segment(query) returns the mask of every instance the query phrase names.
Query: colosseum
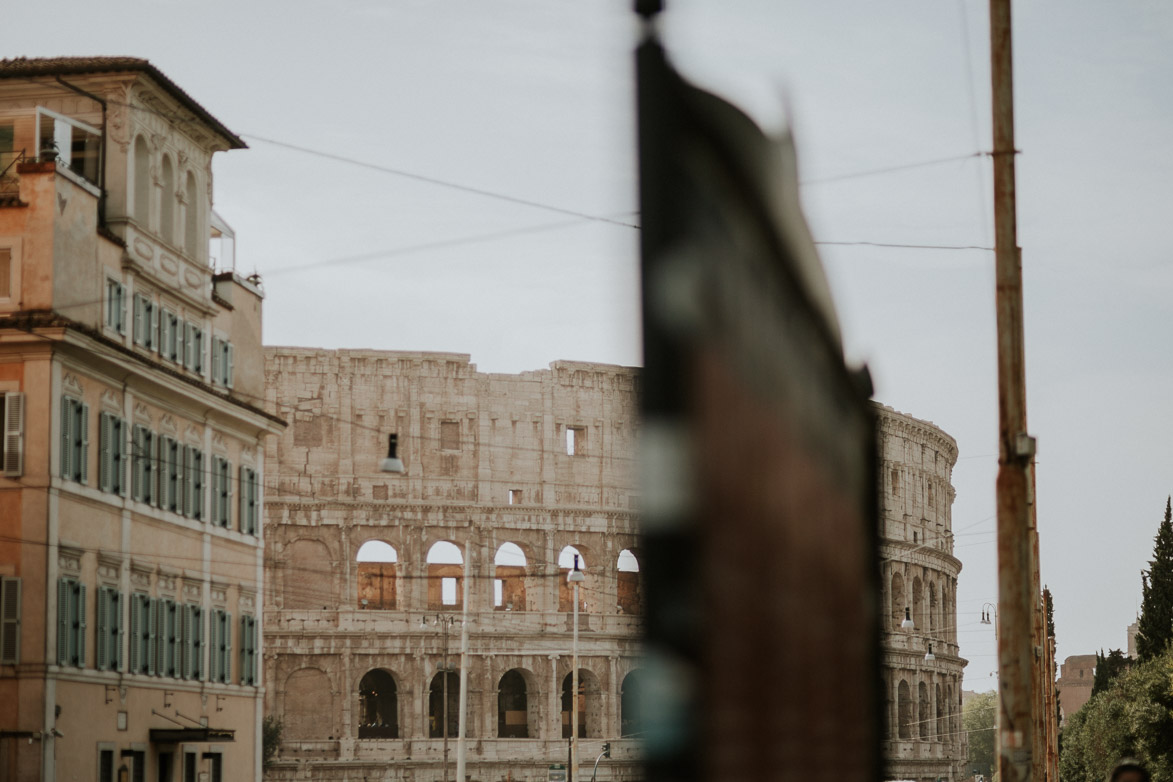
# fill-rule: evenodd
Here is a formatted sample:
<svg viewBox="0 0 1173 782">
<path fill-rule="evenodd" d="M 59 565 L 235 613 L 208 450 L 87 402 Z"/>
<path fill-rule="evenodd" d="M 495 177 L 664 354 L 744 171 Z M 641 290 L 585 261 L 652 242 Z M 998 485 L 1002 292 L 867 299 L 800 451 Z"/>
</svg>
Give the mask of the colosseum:
<svg viewBox="0 0 1173 782">
<path fill-rule="evenodd" d="M 883 680 L 887 709 L 885 753 L 888 779 L 932 782 L 963 779 L 967 745 L 961 719 L 962 674 L 966 661 L 959 656 L 956 619 L 956 585 L 962 562 L 953 556 L 951 509 L 955 494 L 951 479 L 958 452 L 955 440 L 935 425 L 877 404 L 880 550 L 884 613 L 882 632 Z"/>
<path fill-rule="evenodd" d="M 465 777 L 475 780 L 544 780 L 567 776 L 568 738 L 578 722 L 580 779 L 629 780 L 638 777 L 637 659 L 641 596 L 633 487 L 638 378 L 634 368 L 559 361 L 546 370 L 510 375 L 480 373 L 463 354 L 267 348 L 265 368 L 269 404 L 291 424 L 281 439 L 269 439 L 265 540 L 269 593 L 264 620 L 266 711 L 284 722 L 281 749 L 266 773 L 268 779 L 454 781 L 462 751 L 467 760 Z M 566 580 L 577 553 L 584 578 L 578 590 L 578 694 L 572 698 L 575 593 Z M 389 433 L 397 433 L 405 475 L 380 472 Z M 459 740 L 461 674 L 467 678 L 464 741 Z"/>
</svg>

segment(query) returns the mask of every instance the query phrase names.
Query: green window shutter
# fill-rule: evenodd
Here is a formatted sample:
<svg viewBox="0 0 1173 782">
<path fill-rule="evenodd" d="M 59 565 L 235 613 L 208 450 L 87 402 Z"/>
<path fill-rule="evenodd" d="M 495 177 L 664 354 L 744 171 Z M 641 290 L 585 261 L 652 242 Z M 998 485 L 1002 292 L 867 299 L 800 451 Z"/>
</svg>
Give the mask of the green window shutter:
<svg viewBox="0 0 1173 782">
<path fill-rule="evenodd" d="M 220 611 L 217 609 L 213 609 L 210 619 L 210 626 L 209 643 L 211 650 L 209 672 L 209 679 L 212 681 L 219 681 L 221 667 L 220 662 L 220 644 L 219 640 L 220 632 L 219 623 Z"/>
<path fill-rule="evenodd" d="M 86 585 L 77 583 L 75 592 L 76 598 L 76 619 L 74 640 L 76 653 L 76 666 L 85 667 L 86 635 Z"/>
<path fill-rule="evenodd" d="M 221 347 L 222 341 L 218 338 L 213 337 L 211 343 L 212 347 L 211 366 L 212 384 L 220 384 L 222 379 L 221 358 Z"/>
<path fill-rule="evenodd" d="M 225 367 L 224 371 L 225 377 L 224 383 L 226 387 L 231 388 L 234 386 L 234 346 L 230 343 L 225 342 L 225 352 L 224 361 Z"/>
<path fill-rule="evenodd" d="M 108 598 L 109 588 L 100 585 L 97 597 L 97 607 L 95 645 L 95 667 L 99 670 L 106 670 L 109 662 L 108 656 L 109 610 Z"/>
<path fill-rule="evenodd" d="M 225 612 L 223 616 L 222 661 L 223 659 L 222 680 L 225 683 L 231 683 L 232 635 L 233 626 L 231 613 Z"/>
<path fill-rule="evenodd" d="M 182 648 L 180 676 L 184 679 L 191 679 L 193 670 L 192 659 L 194 646 L 193 629 L 192 605 L 184 605 L 182 615 Z"/>
<path fill-rule="evenodd" d="M 115 490 L 120 496 L 125 497 L 127 493 L 126 462 L 127 450 L 126 439 L 127 429 L 126 424 L 122 419 L 114 418 L 113 423 L 114 440 L 113 445 L 113 470 Z"/>
<path fill-rule="evenodd" d="M 6 392 L 4 396 L 4 411 L 3 472 L 6 477 L 17 477 L 23 474 L 24 414 L 25 396 L 23 392 Z"/>
<path fill-rule="evenodd" d="M 132 462 L 131 479 L 132 488 L 131 495 L 134 500 L 141 501 L 142 497 L 143 476 L 142 439 L 142 427 L 134 425 L 132 431 L 131 464 Z"/>
<path fill-rule="evenodd" d="M 79 402 L 79 425 L 80 431 L 78 439 L 78 452 L 77 456 L 79 464 L 77 472 L 80 482 L 84 484 L 88 484 L 88 405 Z"/>
<path fill-rule="evenodd" d="M 150 321 L 148 327 L 148 347 L 157 351 L 159 348 L 158 340 L 159 328 L 159 309 L 153 302 L 149 302 L 148 309 L 150 316 Z"/>
<path fill-rule="evenodd" d="M 171 327 L 171 314 L 167 311 L 162 309 L 160 321 L 160 353 L 165 358 L 170 358 L 171 348 L 171 341 L 173 338 L 173 333 Z"/>
<path fill-rule="evenodd" d="M 157 676 L 158 670 L 157 664 L 158 646 L 158 617 L 159 601 L 155 598 L 149 598 L 145 607 L 145 625 L 147 629 L 146 666 L 146 673 Z"/>
<path fill-rule="evenodd" d="M 72 436 L 72 404 L 69 398 L 63 397 L 61 401 L 61 449 L 60 466 L 61 476 L 67 479 L 71 478 L 71 464 L 70 459 Z"/>
<path fill-rule="evenodd" d="M 199 606 L 193 606 L 193 615 L 194 652 L 193 663 L 193 678 L 203 681 L 207 674 L 207 667 L 205 661 L 205 622 L 203 609 Z"/>
<path fill-rule="evenodd" d="M 133 301 L 133 333 L 132 337 L 134 344 L 144 344 L 144 309 L 142 295 L 135 294 Z"/>
<path fill-rule="evenodd" d="M 175 447 L 175 512 L 182 515 L 188 513 L 186 485 L 187 481 L 186 464 L 186 447 L 177 443 Z"/>
<path fill-rule="evenodd" d="M 111 655 L 111 669 L 117 671 L 123 670 L 123 656 L 122 652 L 124 636 L 123 625 L 123 608 L 122 593 L 116 590 L 111 593 L 112 600 L 111 609 L 112 622 L 111 641 L 113 647 Z"/>
<path fill-rule="evenodd" d="M 62 578 L 58 581 L 57 626 L 57 665 L 62 666 L 66 665 L 69 659 L 70 610 L 71 596 L 70 580 Z"/>
<path fill-rule="evenodd" d="M 225 459 L 223 466 L 223 526 L 227 528 L 231 528 L 232 490 L 232 464 Z"/>
<path fill-rule="evenodd" d="M 99 486 L 100 490 L 108 492 L 112 490 L 112 426 L 111 416 L 103 411 L 99 416 Z"/>
<path fill-rule="evenodd" d="M 142 632 L 142 610 L 141 595 L 132 593 L 130 601 L 129 633 L 130 637 L 128 668 L 131 673 L 138 673 L 141 665 L 141 645 L 140 640 Z"/>
<path fill-rule="evenodd" d="M 21 585 L 20 578 L 0 577 L 0 664 L 18 664 L 20 660 Z"/>
</svg>

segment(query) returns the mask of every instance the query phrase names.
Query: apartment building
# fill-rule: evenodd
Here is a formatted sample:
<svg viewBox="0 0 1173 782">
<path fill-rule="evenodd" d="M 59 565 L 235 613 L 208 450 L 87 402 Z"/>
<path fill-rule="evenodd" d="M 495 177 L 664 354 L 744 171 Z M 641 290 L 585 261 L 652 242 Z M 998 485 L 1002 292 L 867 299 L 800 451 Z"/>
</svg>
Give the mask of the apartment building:
<svg viewBox="0 0 1173 782">
<path fill-rule="evenodd" d="M 280 419 L 262 410 L 261 283 L 233 272 L 231 231 L 212 209 L 211 158 L 215 152 L 245 148 L 243 142 L 150 63 L 136 58 L 97 58 L 0 60 L 0 392 L 3 404 L 3 474 L 0 481 L 0 777 L 7 780 L 144 780 L 198 782 L 260 777 L 262 704 L 259 681 L 263 597 L 262 482 L 265 438 L 284 429 Z"/>
</svg>

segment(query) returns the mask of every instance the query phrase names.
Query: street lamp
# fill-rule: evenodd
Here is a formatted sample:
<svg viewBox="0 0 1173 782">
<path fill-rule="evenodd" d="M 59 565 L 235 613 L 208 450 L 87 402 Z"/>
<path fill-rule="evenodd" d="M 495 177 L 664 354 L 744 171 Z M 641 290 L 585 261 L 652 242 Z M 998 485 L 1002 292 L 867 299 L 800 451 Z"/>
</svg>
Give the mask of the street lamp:
<svg viewBox="0 0 1173 782">
<path fill-rule="evenodd" d="M 925 662 L 930 662 L 935 661 L 936 658 L 933 652 L 932 642 L 928 642 L 928 649 L 924 657 Z"/>
<path fill-rule="evenodd" d="M 579 556 L 576 552 L 574 556 L 574 565 L 566 580 L 573 585 L 573 634 L 572 657 L 571 700 L 570 706 L 571 712 L 570 773 L 569 782 L 577 782 L 578 776 L 578 735 L 579 731 L 578 718 L 579 711 L 578 706 L 578 676 L 579 672 L 578 649 L 579 603 L 579 585 L 586 580 L 583 573 L 579 568 Z"/>
<path fill-rule="evenodd" d="M 907 607 L 905 607 L 905 617 L 901 623 L 901 628 L 906 630 L 910 630 L 916 628 L 910 614 L 910 609 Z"/>
<path fill-rule="evenodd" d="M 998 639 L 998 616 L 996 604 L 987 602 L 983 604 L 981 614 L 981 623 L 987 625 L 993 623 L 995 630 L 995 638 Z M 991 610 L 993 619 L 991 623 Z"/>
<path fill-rule="evenodd" d="M 442 682 L 442 728 L 443 750 L 443 782 L 448 782 L 449 757 L 448 738 L 449 719 L 448 712 L 449 630 L 456 620 L 454 616 L 437 614 L 432 621 L 433 625 L 441 627 L 443 636 L 443 660 L 441 671 L 443 675 Z M 426 629 L 428 625 L 426 618 L 420 618 L 420 629 Z"/>
<path fill-rule="evenodd" d="M 406 472 L 405 467 L 402 461 L 397 455 L 397 446 L 398 434 L 390 434 L 388 437 L 388 456 L 380 462 L 380 471 L 389 473 L 402 474 Z"/>
</svg>

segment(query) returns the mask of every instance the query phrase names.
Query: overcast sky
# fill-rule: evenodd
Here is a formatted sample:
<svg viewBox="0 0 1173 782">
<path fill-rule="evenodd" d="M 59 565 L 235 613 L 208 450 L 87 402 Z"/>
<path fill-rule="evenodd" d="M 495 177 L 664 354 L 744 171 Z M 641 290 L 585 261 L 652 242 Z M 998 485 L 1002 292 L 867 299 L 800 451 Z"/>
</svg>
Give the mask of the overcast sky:
<svg viewBox="0 0 1173 782">
<path fill-rule="evenodd" d="M 467 352 L 482 371 L 518 372 L 564 358 L 638 365 L 637 231 L 617 223 L 637 221 L 631 53 L 637 30 L 627 0 L 360 0 L 324 4 L 298 0 L 67 2 L 42 0 L 5 8 L 6 56 L 130 55 L 148 58 L 252 146 L 217 157 L 215 207 L 238 232 L 237 269 L 264 275 L 265 339 L 268 344 Z M 1169 331 L 1173 285 L 1173 6 L 1155 0 L 1019 2 L 1014 19 L 1020 237 L 1023 250 L 1030 429 L 1039 438 L 1038 501 L 1043 577 L 1055 594 L 1059 658 L 1122 646 L 1140 600 L 1140 578 L 1173 481 L 1173 351 Z M 790 123 L 797 135 L 806 213 L 818 241 L 990 247 L 990 164 L 974 154 L 989 149 L 988 37 L 985 0 L 884 2 L 671 1 L 662 26 L 671 54 L 690 76 L 738 100 L 768 129 Z M 869 364 L 880 401 L 945 428 L 960 444 L 953 520 L 960 560 L 959 631 L 970 690 L 994 687 L 994 632 L 978 622 L 982 603 L 995 600 L 994 487 L 997 430 L 992 252 L 822 245 L 851 360 Z M 870 176 L 838 177 L 944 158 L 952 162 Z"/>
</svg>

